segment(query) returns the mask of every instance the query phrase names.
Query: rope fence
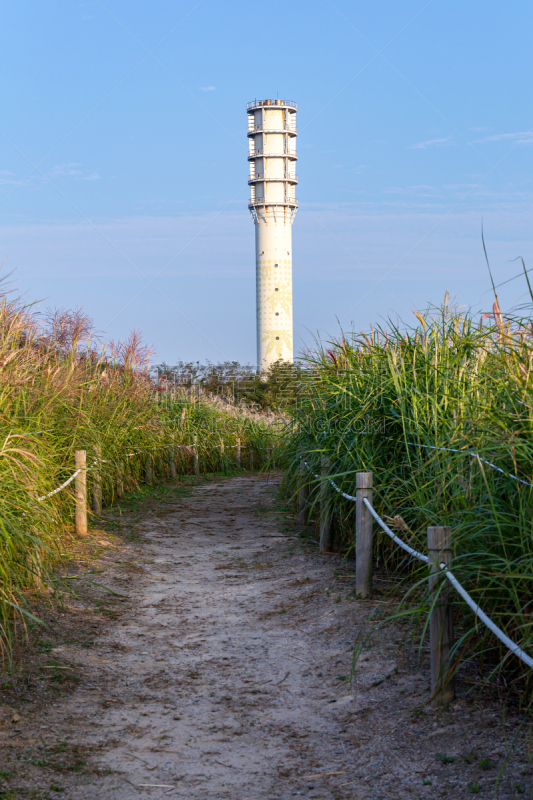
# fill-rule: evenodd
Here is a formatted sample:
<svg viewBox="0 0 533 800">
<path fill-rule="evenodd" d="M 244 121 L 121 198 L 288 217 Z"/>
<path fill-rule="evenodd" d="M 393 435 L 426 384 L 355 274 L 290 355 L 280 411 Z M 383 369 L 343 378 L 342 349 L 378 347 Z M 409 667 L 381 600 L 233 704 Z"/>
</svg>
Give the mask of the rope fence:
<svg viewBox="0 0 533 800">
<path fill-rule="evenodd" d="M 394 542 L 405 551 L 419 560 L 428 563 L 429 561 L 429 557 L 415 550 L 408 545 L 395 534 L 389 528 L 378 515 L 375 510 L 365 497 L 363 501 L 373 517 Z"/>
<path fill-rule="evenodd" d="M 496 471 L 528 487 L 533 488 L 533 483 L 520 478 L 512 473 L 505 470 L 484 458 L 474 451 L 457 448 L 451 448 L 434 446 L 402 440 L 404 445 L 415 447 L 419 447 L 425 449 L 437 451 L 458 453 L 464 455 L 468 455 L 473 458 L 476 458 Z M 400 440 L 385 436 L 382 437 L 388 441 L 398 443 Z M 367 433 L 361 431 L 359 435 L 364 435 Z M 350 499 L 348 495 L 346 499 Z"/>
<path fill-rule="evenodd" d="M 65 482 L 55 489 L 48 493 L 42 496 L 37 498 L 37 501 L 40 502 L 58 493 L 65 488 L 81 473 L 81 469 L 77 469 Z"/>
<path fill-rule="evenodd" d="M 410 442 L 404 440 L 404 444 L 415 447 L 419 447 L 430 450 L 449 452 L 453 452 L 465 455 L 469 455 L 474 458 L 476 458 L 496 471 L 526 486 L 533 488 L 533 484 L 520 478 L 512 473 L 508 472 L 482 457 L 477 453 L 473 451 L 454 448 L 449 448 L 433 446 L 418 443 Z M 390 441 L 399 441 L 389 437 L 384 437 Z"/>
<path fill-rule="evenodd" d="M 77 536 L 84 536 L 87 532 L 87 473 L 92 472 L 92 509 L 95 514 L 100 514 L 102 510 L 102 486 L 100 473 L 98 469 L 98 465 L 112 463 L 111 460 L 100 458 L 100 447 L 94 446 L 97 457 L 89 467 L 86 462 L 87 450 L 74 451 L 75 471 L 62 484 L 51 491 L 36 498 L 37 502 L 41 502 L 57 494 L 75 481 L 75 528 Z M 153 481 L 153 456 L 154 450 L 160 450 L 169 451 L 169 469 L 171 478 L 176 478 L 178 473 L 176 466 L 176 453 L 179 449 L 193 456 L 193 472 L 196 476 L 200 476 L 200 464 L 198 439 L 195 435 L 193 445 L 177 444 L 173 443 L 148 450 L 140 450 L 128 453 L 118 454 L 115 459 L 131 458 L 141 455 L 146 455 L 146 462 L 144 468 L 144 480 L 150 485 Z M 234 460 L 238 466 L 242 467 L 242 452 L 241 439 L 236 436 L 236 445 L 225 445 L 230 450 L 235 450 Z M 120 499 L 124 496 L 124 463 L 119 461 L 119 469 L 117 494 Z M 254 459 L 254 452 L 251 446 L 248 450 L 249 462 L 249 468 L 253 471 Z M 220 445 L 220 455 L 224 459 L 224 441 Z M 266 456 L 270 458 L 270 448 L 266 448 Z"/>
<path fill-rule="evenodd" d="M 410 556 L 421 561 L 430 567 L 429 581 L 432 598 L 430 617 L 430 642 L 432 693 L 435 705 L 444 705 L 455 698 L 452 655 L 453 643 L 453 615 L 449 593 L 434 584 L 439 572 L 444 574 L 451 585 L 485 626 L 517 657 L 530 668 L 533 668 L 533 659 L 501 630 L 474 601 L 449 568 L 452 558 L 452 529 L 448 527 L 428 527 L 428 555 L 419 552 L 407 544 L 390 529 L 373 508 L 373 473 L 356 472 L 356 495 L 352 496 L 342 491 L 327 473 L 330 463 L 327 457 L 322 456 L 322 474 L 315 474 L 303 458 L 300 463 L 322 484 L 320 494 L 320 550 L 327 553 L 330 543 L 329 527 L 331 516 L 331 504 L 322 489 L 328 482 L 341 497 L 356 503 L 356 593 L 363 598 L 371 593 L 373 578 L 372 541 L 373 535 L 372 520 L 376 521 L 383 531 Z M 301 484 L 298 494 L 298 523 L 307 525 L 309 509 L 308 496 L 309 486 Z M 499 471 L 504 471 L 485 461 Z"/>
</svg>

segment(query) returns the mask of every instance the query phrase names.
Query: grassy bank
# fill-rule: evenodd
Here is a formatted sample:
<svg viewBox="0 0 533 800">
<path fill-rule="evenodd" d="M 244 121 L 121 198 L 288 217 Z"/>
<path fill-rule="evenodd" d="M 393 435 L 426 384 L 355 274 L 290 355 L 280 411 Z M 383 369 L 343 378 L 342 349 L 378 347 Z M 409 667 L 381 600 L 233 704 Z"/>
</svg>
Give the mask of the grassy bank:
<svg viewBox="0 0 533 800">
<path fill-rule="evenodd" d="M 533 653 L 533 491 L 529 483 L 533 482 L 533 333 L 529 323 L 503 319 L 496 304 L 492 319 L 483 319 L 446 308 L 417 317 L 416 324 L 408 331 L 376 329 L 367 335 L 344 336 L 310 355 L 308 379 L 300 385 L 298 403 L 292 408 L 293 429 L 289 445 L 290 465 L 286 480 L 287 491 L 294 493 L 302 479 L 299 470 L 299 453 L 305 453 L 314 472 L 319 472 L 320 457 L 325 453 L 331 460 L 331 476 L 345 493 L 355 494 L 355 472 L 373 472 L 376 510 L 410 546 L 426 553 L 428 525 L 451 525 L 454 533 L 454 573 L 490 617 L 518 644 Z M 529 670 L 477 621 L 461 600 L 457 599 L 457 658 L 489 680 L 511 688 L 525 699 L 530 695 Z M 413 562 L 382 532 L 375 536 L 375 557 L 392 578 L 406 581 L 403 609 L 424 622 L 428 608 L 426 567 Z M 355 505 L 335 494 L 334 530 L 337 549 L 353 551 Z M 307 476 L 313 502 L 318 499 L 318 482 Z M 503 473 L 489 466 L 481 458 L 502 469 Z"/>
<path fill-rule="evenodd" d="M 148 459 L 154 480 L 168 478 L 172 460 L 178 474 L 193 471 L 193 445 L 197 448 L 200 472 L 237 472 L 236 443 L 240 439 L 243 468 L 249 466 L 249 451 L 253 450 L 256 469 L 273 458 L 278 436 L 274 418 L 241 409 L 196 393 L 189 387 L 171 387 L 151 378 L 148 368 L 149 352 L 135 333 L 124 343 L 104 344 L 97 338 L 89 320 L 80 311 L 52 313 L 43 319 L 5 293 L 0 300 L 0 551 L 0 648 L 8 656 L 16 622 L 19 632 L 30 608 L 38 608 L 39 596 L 50 592 L 50 577 L 60 561 L 68 557 L 73 535 L 73 485 L 44 500 L 38 500 L 64 482 L 74 471 L 74 449 L 87 450 L 89 496 L 97 458 L 102 483 L 104 504 L 112 503 L 118 492 L 132 490 L 146 480 Z"/>
</svg>

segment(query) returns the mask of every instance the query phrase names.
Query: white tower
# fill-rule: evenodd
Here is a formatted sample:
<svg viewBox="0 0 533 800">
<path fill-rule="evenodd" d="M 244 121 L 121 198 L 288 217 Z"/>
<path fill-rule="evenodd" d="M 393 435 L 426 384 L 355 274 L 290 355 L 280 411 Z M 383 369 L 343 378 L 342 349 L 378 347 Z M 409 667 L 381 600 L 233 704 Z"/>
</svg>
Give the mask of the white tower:
<svg viewBox="0 0 533 800">
<path fill-rule="evenodd" d="M 255 223 L 256 259 L 257 335 L 257 364 L 262 371 L 278 360 L 293 362 L 292 275 L 292 224 L 298 203 L 295 198 L 296 174 L 296 103 L 276 99 L 251 102 L 247 105 L 251 196 L 249 208 Z"/>
</svg>

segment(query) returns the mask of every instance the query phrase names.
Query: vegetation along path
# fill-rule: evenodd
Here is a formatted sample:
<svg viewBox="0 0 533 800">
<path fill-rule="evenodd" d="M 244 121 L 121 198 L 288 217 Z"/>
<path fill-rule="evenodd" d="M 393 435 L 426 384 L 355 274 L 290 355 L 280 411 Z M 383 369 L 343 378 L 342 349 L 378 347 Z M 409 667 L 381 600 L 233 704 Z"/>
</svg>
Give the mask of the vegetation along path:
<svg viewBox="0 0 533 800">
<path fill-rule="evenodd" d="M 93 800 L 144 798 L 217 798 L 278 800 L 291 797 L 377 799 L 495 797 L 532 796 L 528 767 L 528 723 L 503 711 L 496 701 L 462 694 L 451 708 L 436 712 L 428 704 L 428 672 L 399 657 L 397 641 L 402 631 L 391 625 L 371 635 L 358 662 L 356 683 L 349 684 L 354 642 L 380 598 L 362 602 L 353 597 L 353 565 L 334 555 L 319 555 L 314 544 L 298 537 L 278 499 L 279 475 L 245 475 L 177 483 L 133 503 L 122 503 L 107 513 L 107 531 L 94 533 L 101 573 L 95 575 L 95 554 L 84 564 L 80 557 L 78 583 L 88 590 L 68 596 L 58 634 L 43 633 L 40 651 L 28 656 L 26 681 L 5 684 L 0 719 L 1 796 Z"/>
</svg>

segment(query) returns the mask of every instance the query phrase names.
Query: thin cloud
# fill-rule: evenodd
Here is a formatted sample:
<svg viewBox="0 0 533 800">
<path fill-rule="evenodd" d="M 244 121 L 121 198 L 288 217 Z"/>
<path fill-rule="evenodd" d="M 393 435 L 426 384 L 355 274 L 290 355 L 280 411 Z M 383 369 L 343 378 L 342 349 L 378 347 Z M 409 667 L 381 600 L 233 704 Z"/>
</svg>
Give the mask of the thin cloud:
<svg viewBox="0 0 533 800">
<path fill-rule="evenodd" d="M 214 86 L 209 86 L 205 87 L 200 87 L 200 88 L 202 91 L 207 92 L 216 90 L 216 87 Z"/>
<path fill-rule="evenodd" d="M 78 163 L 74 162 L 72 163 L 56 165 L 52 168 L 48 174 L 51 176 L 59 175 L 76 176 L 81 174 L 80 170 L 75 168 L 82 166 Z"/>
<path fill-rule="evenodd" d="M 478 143 L 496 141 L 516 141 L 520 144 L 533 144 L 533 132 L 532 130 L 524 132 L 506 133 L 498 134 L 476 140 Z"/>
<path fill-rule="evenodd" d="M 88 174 L 84 174 L 83 170 L 78 168 L 82 166 L 81 164 L 75 162 L 71 163 L 57 165 L 52 168 L 48 174 L 50 176 L 63 176 L 72 177 L 79 180 L 96 180 L 100 179 L 100 176 L 96 171 Z"/>
<path fill-rule="evenodd" d="M 411 145 L 409 149 L 425 149 L 431 146 L 438 145 L 451 144 L 452 140 L 448 137 L 446 138 L 438 138 L 425 141 L 417 143 Z"/>
</svg>

